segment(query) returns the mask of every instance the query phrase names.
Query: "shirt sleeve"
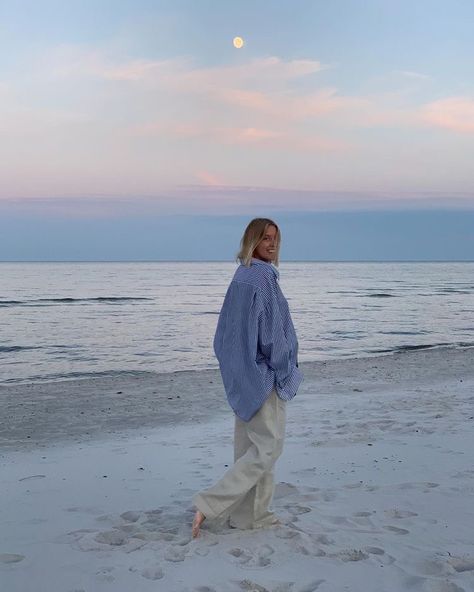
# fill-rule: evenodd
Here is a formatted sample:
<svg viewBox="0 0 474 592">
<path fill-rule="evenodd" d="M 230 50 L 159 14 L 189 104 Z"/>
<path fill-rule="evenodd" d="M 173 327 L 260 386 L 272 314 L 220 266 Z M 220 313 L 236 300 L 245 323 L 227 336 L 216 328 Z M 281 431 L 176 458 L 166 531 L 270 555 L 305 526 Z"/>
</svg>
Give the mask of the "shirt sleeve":
<svg viewBox="0 0 474 592">
<path fill-rule="evenodd" d="M 232 282 L 227 292 L 219 317 L 214 340 L 214 352 L 222 367 L 235 375 L 235 382 L 243 381 L 247 375 L 246 371 L 255 361 L 257 356 L 258 330 L 258 319 L 262 310 L 262 304 L 256 297 L 257 293 L 254 287 L 248 284 L 236 282 Z"/>
<path fill-rule="evenodd" d="M 292 371 L 290 356 L 290 351 L 284 330 L 283 323 L 277 299 L 276 290 L 272 289 L 266 296 L 265 301 L 258 319 L 258 349 L 265 359 L 266 363 L 275 373 L 275 379 L 278 387 L 283 388 L 291 377 Z"/>
</svg>

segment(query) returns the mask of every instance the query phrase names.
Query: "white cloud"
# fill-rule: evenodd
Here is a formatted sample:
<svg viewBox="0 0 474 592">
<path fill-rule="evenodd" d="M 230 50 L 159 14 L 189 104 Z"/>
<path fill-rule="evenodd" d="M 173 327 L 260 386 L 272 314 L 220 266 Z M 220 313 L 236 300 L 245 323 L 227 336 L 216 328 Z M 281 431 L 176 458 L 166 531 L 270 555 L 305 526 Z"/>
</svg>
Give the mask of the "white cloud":
<svg viewBox="0 0 474 592">
<path fill-rule="evenodd" d="M 474 134 L 474 99 L 469 97 L 450 97 L 442 99 L 426 104 L 421 110 L 421 118 L 426 124 L 456 132 L 467 133 Z"/>
<path fill-rule="evenodd" d="M 432 76 L 425 74 L 413 71 L 401 70 L 399 70 L 396 72 L 407 78 L 417 80 L 423 81 L 432 80 Z"/>
</svg>

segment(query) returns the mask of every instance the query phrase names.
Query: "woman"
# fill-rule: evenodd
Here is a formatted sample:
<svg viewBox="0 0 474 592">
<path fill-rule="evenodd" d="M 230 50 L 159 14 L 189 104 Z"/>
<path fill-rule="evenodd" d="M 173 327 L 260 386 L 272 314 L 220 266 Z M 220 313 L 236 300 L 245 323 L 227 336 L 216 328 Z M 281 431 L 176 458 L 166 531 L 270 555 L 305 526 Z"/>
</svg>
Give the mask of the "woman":
<svg viewBox="0 0 474 592">
<path fill-rule="evenodd" d="M 219 318 L 214 341 L 214 349 L 219 365 L 228 401 L 235 414 L 234 453 L 234 465 L 214 486 L 195 496 L 194 503 L 197 509 L 193 520 L 192 535 L 198 537 L 203 520 L 228 516 L 232 528 L 251 529 L 278 523 L 277 519 L 269 510 L 274 488 L 273 467 L 282 451 L 285 428 L 285 403 L 294 397 L 302 380 L 297 361 L 298 343 L 287 303 L 278 284 L 279 274 L 275 267 L 279 263 L 280 232 L 276 223 L 267 218 L 256 218 L 249 223 L 242 238 L 238 258 L 240 264 L 227 291 Z"/>
</svg>

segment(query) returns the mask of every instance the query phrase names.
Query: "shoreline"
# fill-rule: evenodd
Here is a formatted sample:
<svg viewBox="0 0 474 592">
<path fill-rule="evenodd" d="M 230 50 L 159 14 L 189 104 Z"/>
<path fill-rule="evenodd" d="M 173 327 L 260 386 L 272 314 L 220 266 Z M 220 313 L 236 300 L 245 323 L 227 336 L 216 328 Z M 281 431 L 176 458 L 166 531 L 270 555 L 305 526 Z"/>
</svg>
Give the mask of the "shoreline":
<svg viewBox="0 0 474 592">
<path fill-rule="evenodd" d="M 24 386 L 87 380 L 92 379 L 128 377 L 143 377 L 161 375 L 173 375 L 185 372 L 201 372 L 218 370 L 218 363 L 199 368 L 189 368 L 182 370 L 167 370 L 160 372 L 149 370 L 134 369 L 126 370 L 109 370 L 86 372 L 73 372 L 66 374 L 35 376 L 27 378 L 9 378 L 0 382 L 0 388 L 14 386 Z M 407 344 L 385 349 L 370 350 L 358 352 L 352 352 L 348 354 L 312 360 L 306 360 L 300 363 L 310 365 L 335 361 L 369 359 L 423 350 L 448 349 L 462 350 L 474 347 L 474 341 L 449 342 L 426 344 Z M 20 346 L 12 346 L 15 348 L 24 349 Z"/>
<path fill-rule="evenodd" d="M 218 369 L 203 370 L 186 370 L 160 374 L 151 372 L 131 373 L 67 380 L 0 385 L 0 404 L 4 410 L 4 421 L 0 426 L 0 450 L 26 450 L 62 442 L 84 442 L 96 439 L 107 439 L 138 430 L 172 425 L 207 422 L 224 415 L 231 415 Z M 338 359 L 300 363 L 305 379 L 291 405 L 307 393 L 331 392 L 335 395 L 382 392 L 394 383 L 408 386 L 414 381 L 430 384 L 437 380 L 445 382 L 455 379 L 461 374 L 465 377 L 474 377 L 474 347 L 454 348 L 449 347 L 412 350 L 376 356 Z"/>
</svg>

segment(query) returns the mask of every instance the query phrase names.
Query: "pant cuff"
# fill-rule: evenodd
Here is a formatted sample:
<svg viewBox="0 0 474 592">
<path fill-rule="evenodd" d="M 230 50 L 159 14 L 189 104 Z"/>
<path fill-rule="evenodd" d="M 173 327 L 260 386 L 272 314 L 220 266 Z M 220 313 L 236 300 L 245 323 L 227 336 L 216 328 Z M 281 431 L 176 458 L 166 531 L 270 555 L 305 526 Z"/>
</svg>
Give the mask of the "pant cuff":
<svg viewBox="0 0 474 592">
<path fill-rule="evenodd" d="M 213 519 L 217 518 L 220 513 L 215 511 L 210 507 L 201 494 L 197 494 L 193 499 L 193 502 L 197 509 L 202 512 L 206 518 Z"/>
</svg>

